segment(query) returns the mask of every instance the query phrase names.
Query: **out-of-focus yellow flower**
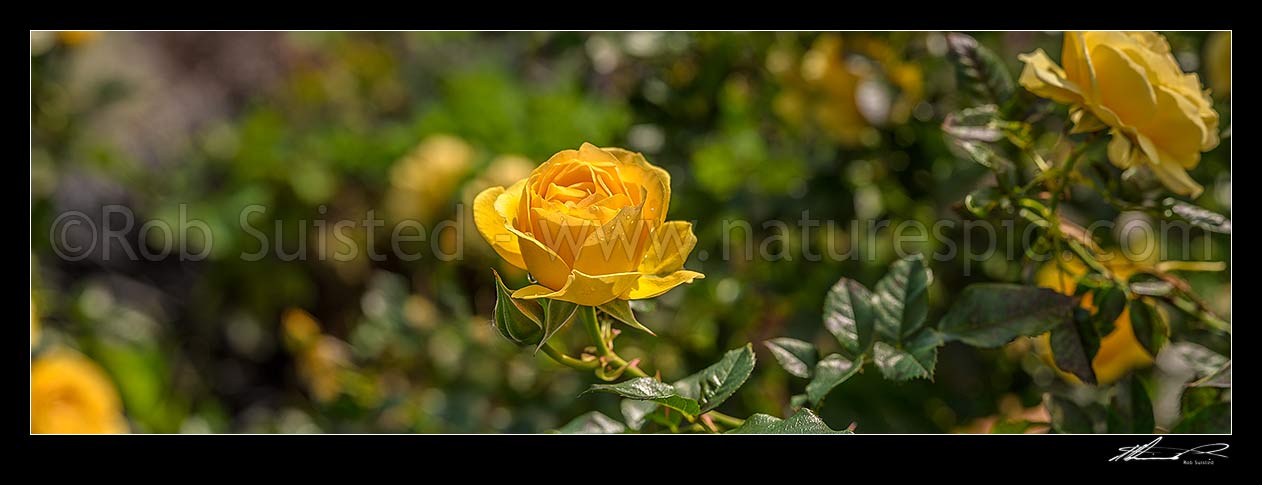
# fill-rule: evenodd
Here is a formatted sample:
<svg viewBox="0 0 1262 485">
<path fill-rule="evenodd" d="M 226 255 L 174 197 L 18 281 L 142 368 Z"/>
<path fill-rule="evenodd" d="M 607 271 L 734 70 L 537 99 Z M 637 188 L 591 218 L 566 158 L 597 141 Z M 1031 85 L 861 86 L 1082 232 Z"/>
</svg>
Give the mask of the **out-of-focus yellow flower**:
<svg viewBox="0 0 1262 485">
<path fill-rule="evenodd" d="M 318 323 L 312 315 L 300 309 L 289 309 L 283 314 L 282 321 L 287 343 L 296 357 L 297 368 L 299 375 L 307 384 L 313 396 L 319 401 L 329 401 L 337 397 L 344 387 L 343 370 L 351 368 L 350 352 L 345 343 L 334 337 L 322 334 Z"/>
<path fill-rule="evenodd" d="M 387 196 L 387 203 L 392 215 L 397 219 L 414 219 L 427 223 L 444 214 L 440 211 L 448 209 L 447 204 L 456 192 L 461 182 L 470 171 L 475 154 L 473 147 L 459 138 L 448 135 L 433 135 L 422 141 L 413 151 L 396 163 L 391 172 L 391 188 Z"/>
<path fill-rule="evenodd" d="M 1114 330 L 1101 339 L 1099 349 L 1091 364 L 1098 382 L 1103 385 L 1116 381 L 1132 370 L 1152 366 L 1153 358 L 1138 341 L 1134 333 L 1129 316 L 1129 309 L 1125 309 L 1114 323 Z M 1087 269 L 1078 259 L 1072 259 L 1059 266 L 1054 262 L 1046 264 L 1036 274 L 1037 285 L 1068 295 L 1075 294 L 1078 279 L 1087 273 Z M 1117 255 L 1101 262 L 1118 277 L 1125 279 L 1136 273 L 1139 268 L 1123 256 Z M 1043 334 L 1036 340 L 1043 359 L 1066 380 L 1077 383 L 1082 383 L 1078 378 L 1057 368 L 1052 358 L 1050 343 L 1050 334 Z M 1086 293 L 1079 304 L 1085 309 L 1094 312 L 1096 308 L 1093 304 L 1091 293 Z"/>
<path fill-rule="evenodd" d="M 292 308 L 285 311 L 282 317 L 282 327 L 289 346 L 294 349 L 301 349 L 313 344 L 317 338 L 322 334 L 318 322 L 308 313 L 300 309 Z"/>
<path fill-rule="evenodd" d="M 1113 164 L 1124 169 L 1143 165 L 1152 170 L 1166 187 L 1175 193 L 1196 197 L 1204 189 L 1186 173 L 1199 163 L 1201 152 L 1212 149 L 1219 143 L 1218 126 L 1219 117 L 1196 75 L 1183 73 L 1163 36 L 1153 32 L 1066 32 L 1064 36 L 1061 65 L 1056 65 L 1042 49 L 1019 57 L 1026 63 L 1019 83 L 1034 94 L 1074 106 L 1075 131 L 1081 132 L 1109 128 L 1111 137 L 1107 154 Z"/>
<path fill-rule="evenodd" d="M 773 102 L 773 109 L 784 119 L 799 124 L 808 114 L 816 124 L 841 144 L 855 147 L 875 133 L 873 126 L 888 124 L 900 124 L 906 121 L 915 105 L 922 99 L 923 74 L 919 66 L 904 61 L 888 43 L 881 39 L 869 36 L 843 37 L 837 33 L 821 34 L 800 59 L 794 59 L 795 54 L 784 48 L 772 49 L 767 62 L 769 70 L 779 78 L 784 88 Z M 877 86 L 883 83 L 896 87 L 898 91 L 894 96 L 883 90 L 864 90 L 863 86 Z M 867 62 L 848 62 L 847 55 L 860 54 Z M 862 106 L 871 107 L 866 114 Z"/>
<path fill-rule="evenodd" d="M 31 369 L 31 432 L 38 434 L 118 434 L 127 432 L 127 425 L 123 416 L 121 400 L 111 380 L 101 367 L 85 357 L 67 350 L 55 350 L 35 360 Z"/>
<path fill-rule="evenodd" d="M 102 34 L 100 31 L 58 31 L 57 36 L 58 40 L 63 44 L 69 46 L 77 46 L 86 44 L 94 40 Z"/>
<path fill-rule="evenodd" d="M 1222 97 L 1229 97 L 1231 88 L 1231 31 L 1211 33 L 1206 42 L 1204 55 L 1207 80 L 1212 89 L 1213 94 Z"/>
<path fill-rule="evenodd" d="M 558 152 L 528 176 L 509 187 L 492 187 L 479 194 L 474 201 L 474 221 L 482 237 L 510 264 L 529 271 L 538 283 L 515 291 L 514 298 L 551 298 L 594 307 L 616 299 L 642 299 L 655 297 L 679 285 L 705 276 L 682 268 L 696 241 L 690 222 L 665 221 L 670 199 L 670 174 L 648 162 L 641 154 L 618 148 L 599 148 L 586 142 L 578 149 Z"/>
</svg>

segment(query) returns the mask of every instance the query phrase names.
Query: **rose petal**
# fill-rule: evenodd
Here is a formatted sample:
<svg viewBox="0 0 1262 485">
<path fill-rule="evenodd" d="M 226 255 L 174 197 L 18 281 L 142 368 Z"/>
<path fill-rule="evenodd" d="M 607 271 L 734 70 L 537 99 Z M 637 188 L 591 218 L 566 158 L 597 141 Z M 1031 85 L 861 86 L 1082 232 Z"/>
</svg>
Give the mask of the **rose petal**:
<svg viewBox="0 0 1262 485">
<path fill-rule="evenodd" d="M 643 260 L 638 267 L 640 272 L 651 275 L 666 275 L 681 269 L 695 245 L 698 240 L 692 231 L 692 224 L 685 221 L 668 221 L 653 232 Z"/>
<path fill-rule="evenodd" d="M 665 276 L 643 275 L 635 281 L 634 287 L 622 295 L 621 299 L 646 299 L 658 296 L 682 284 L 689 283 L 696 279 L 703 279 L 704 275 L 698 272 L 687 270 L 680 270 Z"/>
<path fill-rule="evenodd" d="M 475 225 L 480 234 L 499 256 L 514 266 L 525 270 L 526 266 L 520 252 L 518 237 L 509 230 L 509 225 L 504 214 L 514 213 L 519 196 L 515 196 L 513 191 L 507 191 L 502 187 L 493 187 L 485 190 L 477 195 L 474 201 L 474 219 Z"/>
</svg>

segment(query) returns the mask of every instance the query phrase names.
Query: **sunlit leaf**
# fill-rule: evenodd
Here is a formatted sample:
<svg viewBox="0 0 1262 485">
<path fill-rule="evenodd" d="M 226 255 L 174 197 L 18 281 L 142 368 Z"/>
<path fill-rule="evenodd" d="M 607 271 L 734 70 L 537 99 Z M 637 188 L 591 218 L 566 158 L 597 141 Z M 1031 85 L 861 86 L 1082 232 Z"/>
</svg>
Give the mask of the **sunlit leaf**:
<svg viewBox="0 0 1262 485">
<path fill-rule="evenodd" d="M 853 434 L 849 431 L 845 430 L 840 431 L 832 429 L 810 409 L 803 408 L 787 419 L 783 419 L 760 413 L 749 417 L 743 425 L 729 432 L 733 434 Z"/>
<path fill-rule="evenodd" d="M 824 325 L 842 347 L 843 355 L 855 359 L 870 351 L 875 331 L 876 314 L 873 305 L 873 295 L 867 288 L 855 281 L 843 277 L 831 288 L 826 296 L 824 310 Z"/>
<path fill-rule="evenodd" d="M 874 361 L 884 376 L 888 379 L 900 381 L 921 378 L 933 378 L 937 357 L 937 348 L 943 344 L 941 336 L 935 331 L 931 329 L 925 329 L 897 346 L 884 342 L 877 342 L 874 347 Z"/>
<path fill-rule="evenodd" d="M 822 360 L 815 366 L 814 377 L 808 384 L 806 388 L 806 394 L 809 401 L 815 403 L 821 402 L 828 394 L 834 388 L 858 373 L 862 366 L 862 361 L 856 362 L 837 354 L 831 354 Z"/>
<path fill-rule="evenodd" d="M 732 396 L 749 377 L 755 367 L 755 356 L 751 344 L 747 344 L 743 347 L 728 351 L 720 361 L 692 375 L 677 381 L 674 385 L 680 395 L 696 400 L 701 403 L 701 412 L 712 410 Z"/>
<path fill-rule="evenodd" d="M 877 283 L 875 291 L 875 308 L 877 333 L 887 342 L 897 342 L 919 330 L 924 324 L 928 308 L 927 288 L 930 282 L 930 276 L 921 254 L 914 254 L 893 263 L 887 274 Z"/>
<path fill-rule="evenodd" d="M 595 384 L 591 386 L 580 395 L 596 392 L 612 393 L 628 399 L 644 400 L 651 401 L 678 411 L 691 418 L 701 413 L 700 406 L 696 400 L 679 395 L 674 386 L 656 380 L 650 377 L 641 377 L 614 384 Z"/>
<path fill-rule="evenodd" d="M 628 429 L 625 425 L 597 411 L 591 411 L 578 417 L 561 427 L 557 431 L 564 434 L 618 434 L 623 433 Z"/>
<path fill-rule="evenodd" d="M 782 337 L 768 340 L 763 343 L 770 351 L 785 371 L 797 377 L 809 378 L 818 358 L 818 352 L 813 344 L 795 339 Z"/>
</svg>

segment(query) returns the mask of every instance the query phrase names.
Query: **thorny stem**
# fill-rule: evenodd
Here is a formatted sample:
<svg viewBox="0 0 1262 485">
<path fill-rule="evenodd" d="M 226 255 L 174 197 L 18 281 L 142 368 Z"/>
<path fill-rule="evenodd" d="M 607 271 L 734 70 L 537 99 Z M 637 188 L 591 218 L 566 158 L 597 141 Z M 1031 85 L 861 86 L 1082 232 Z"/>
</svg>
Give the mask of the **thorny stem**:
<svg viewBox="0 0 1262 485">
<path fill-rule="evenodd" d="M 565 354 L 550 344 L 545 343 L 542 348 L 545 354 L 553 360 L 562 365 L 579 370 L 593 370 L 599 367 L 600 363 L 596 360 L 588 361 L 584 361 Z"/>
<path fill-rule="evenodd" d="M 610 348 L 608 343 L 597 319 L 595 307 L 587 306 L 579 306 L 577 310 L 579 319 L 588 332 L 595 344 L 597 356 L 614 365 L 615 368 L 625 368 L 625 372 L 636 377 L 648 377 L 648 374 L 634 365 L 630 365 Z"/>
</svg>

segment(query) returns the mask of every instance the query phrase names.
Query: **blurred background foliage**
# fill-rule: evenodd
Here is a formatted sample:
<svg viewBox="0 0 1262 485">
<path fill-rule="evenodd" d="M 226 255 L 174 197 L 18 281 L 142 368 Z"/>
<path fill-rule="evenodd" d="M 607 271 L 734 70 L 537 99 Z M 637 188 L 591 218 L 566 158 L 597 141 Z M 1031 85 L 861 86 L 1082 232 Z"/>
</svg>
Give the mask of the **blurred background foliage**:
<svg viewBox="0 0 1262 485">
<path fill-rule="evenodd" d="M 843 274 L 870 286 L 898 256 L 888 229 L 872 235 L 849 221 L 959 220 L 958 200 L 986 181 L 987 170 L 954 154 L 939 129 L 944 115 L 969 104 L 961 97 L 941 33 L 125 33 L 31 33 L 32 356 L 72 349 L 98 363 L 116 387 L 132 432 L 544 432 L 594 408 L 618 417 L 616 397 L 576 395 L 594 379 L 501 341 L 488 322 L 495 297 L 491 267 L 513 288 L 526 284 L 526 274 L 501 262 L 472 228 L 468 209 L 476 192 L 488 186 L 511 184 L 556 151 L 588 142 L 637 150 L 672 174 L 671 219 L 692 220 L 700 241 L 688 265 L 708 277 L 635 307 L 660 338 L 631 333 L 620 338 L 620 353 L 673 380 L 710 364 L 727 350 L 754 341 L 761 362 L 750 381 L 723 409 L 737 417 L 759 412 L 783 416 L 802 384 L 779 370 L 759 342 L 787 335 L 829 345 L 819 320 L 825 292 Z M 820 412 L 833 429 L 856 423 L 860 433 L 985 431 L 999 419 L 1038 415 L 1043 392 L 1058 379 L 1021 341 L 1002 349 L 980 350 L 952 343 L 942 350 L 935 380 L 893 384 L 872 371 L 851 380 Z M 211 232 L 177 230 L 173 240 L 208 258 L 182 262 L 177 254 L 149 261 L 116 256 L 160 241 L 143 240 L 136 226 L 80 261 L 58 257 L 48 235 L 58 214 L 78 209 L 100 223 L 101 208 L 114 203 L 133 210 L 138 220 L 202 221 Z M 440 252 L 460 257 L 370 258 L 362 248 L 371 239 L 387 255 L 389 228 L 346 230 L 360 254 L 345 262 L 326 257 L 352 244 L 328 237 L 336 220 L 362 221 L 370 212 L 387 220 L 464 220 L 466 229 L 441 232 Z M 931 320 L 966 284 L 981 281 L 1033 281 L 1032 269 L 998 257 L 975 262 L 964 256 L 932 263 Z M 1224 88 L 1207 33 L 1168 33 L 1179 62 L 1207 80 L 1229 134 L 1230 68 Z M 1208 189 L 1195 203 L 1230 216 L 1230 139 L 1206 155 L 1192 175 Z M 1058 58 L 1059 33 L 977 33 L 1017 73 L 1017 55 L 1041 47 Z M 1188 279 L 1221 315 L 1230 318 L 1230 273 L 1192 273 Z M 1141 217 L 1077 199 L 1070 212 L 1078 223 Z M 241 227 L 242 210 L 256 204 L 266 208 L 247 219 L 277 247 L 259 262 L 240 258 L 265 248 Z M 1182 385 L 1180 370 L 1158 363 L 1151 373 L 1160 395 Z M 1157 403 L 1158 426 L 1177 418 L 1178 392 Z M 1213 239 L 1204 257 L 1230 262 L 1230 237 Z M 805 234 L 798 225 L 803 216 L 827 222 Z M 903 248 L 928 253 L 947 250 L 931 242 Z M 559 340 L 576 349 L 584 337 L 571 330 Z M 1063 130 L 1052 125 L 1041 142 L 1051 145 Z M 803 236 L 822 261 L 801 254 Z M 1230 341 L 1204 343 L 1229 356 Z M 946 233 L 957 245 L 964 236 L 957 230 Z M 779 257 L 758 258 L 760 247 Z"/>
</svg>

